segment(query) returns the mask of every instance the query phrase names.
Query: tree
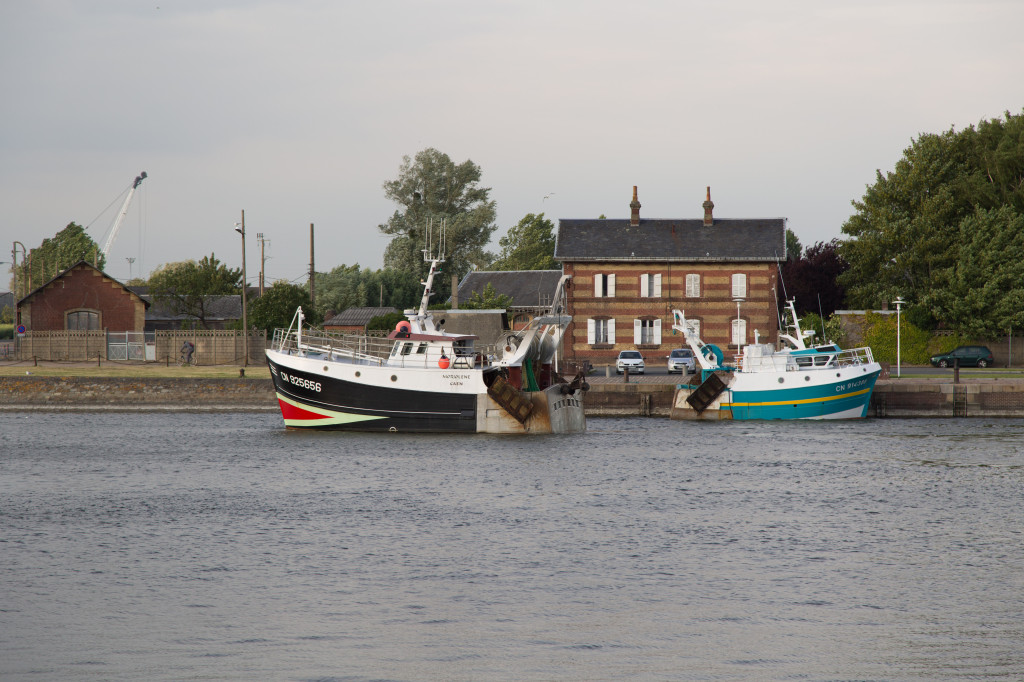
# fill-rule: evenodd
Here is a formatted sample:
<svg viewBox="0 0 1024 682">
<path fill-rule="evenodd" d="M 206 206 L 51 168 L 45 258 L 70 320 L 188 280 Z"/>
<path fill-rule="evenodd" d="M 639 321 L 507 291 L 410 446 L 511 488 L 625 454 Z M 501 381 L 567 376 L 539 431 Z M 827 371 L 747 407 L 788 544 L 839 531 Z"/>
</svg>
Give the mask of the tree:
<svg viewBox="0 0 1024 682">
<path fill-rule="evenodd" d="M 72 222 L 53 237 L 44 239 L 40 246 L 29 250 L 26 261 L 18 266 L 19 289 L 27 291 L 44 283 L 81 260 L 95 264 L 101 271 L 105 266 L 105 256 L 99 252 L 99 247 L 88 235 L 83 227 Z"/>
<path fill-rule="evenodd" d="M 393 236 L 384 254 L 384 266 L 423 278 L 427 270 L 422 251 L 427 245 L 428 230 L 433 231 L 433 247 L 436 252 L 439 247 L 437 232 L 443 223 L 446 231 L 444 256 L 446 270 L 460 276 L 468 272 L 472 264 L 485 265 L 494 258 L 484 249 L 495 229 L 496 203 L 489 199 L 490 188 L 480 187 L 481 169 L 470 160 L 456 165 L 446 154 L 429 147 L 412 158 L 404 156 L 397 179 L 384 183 L 385 196 L 401 206 L 386 223 L 379 225 L 380 232 Z M 434 290 L 441 299 L 451 291 L 448 277 L 435 282 Z"/>
<path fill-rule="evenodd" d="M 801 243 L 795 233 L 788 228 L 787 227 L 785 232 L 786 238 L 786 259 L 791 261 L 799 259 L 801 257 L 802 249 Z"/>
<path fill-rule="evenodd" d="M 544 212 L 537 215 L 530 213 L 521 219 L 518 224 L 509 229 L 508 233 L 498 241 L 502 251 L 497 260 L 489 266 L 489 270 L 547 270 L 559 268 L 559 263 L 554 258 L 555 239 L 553 222 L 544 218 Z"/>
<path fill-rule="evenodd" d="M 1024 210 L 1024 114 L 1012 115 L 1007 111 L 1004 119 L 984 121 L 961 131 L 951 129 L 940 134 L 924 134 L 910 144 L 891 173 L 876 173 L 876 182 L 868 188 L 861 201 L 853 203 L 857 211 L 843 226 L 843 232 L 851 237 L 841 246 L 841 254 L 851 267 L 839 280 L 845 285 L 851 306 L 873 308 L 900 296 L 915 306 L 915 320 L 932 318 L 959 331 L 987 329 L 1005 331 L 1019 319 L 1009 306 L 996 305 L 990 293 L 969 292 L 967 282 L 980 283 L 979 272 L 1007 285 L 1012 279 L 1013 260 L 982 255 L 1000 243 L 1011 249 L 1015 243 L 1012 235 Z M 978 230 L 989 237 L 989 247 L 975 241 Z M 1004 292 L 1008 301 L 1015 296 L 1012 288 Z"/>
<path fill-rule="evenodd" d="M 241 288 L 241 269 L 228 269 L 212 254 L 203 258 L 197 263 L 191 260 L 166 264 L 152 273 L 150 277 L 150 292 L 155 301 L 167 306 L 176 313 L 189 316 L 198 320 L 203 327 L 207 326 L 206 318 L 209 314 L 210 296 L 240 294 Z"/>
<path fill-rule="evenodd" d="M 498 295 L 492 284 L 488 283 L 482 291 L 474 291 L 470 298 L 464 302 L 460 302 L 460 307 L 466 309 L 497 310 L 507 310 L 513 303 L 513 299 L 509 296 L 504 294 Z"/>
<path fill-rule="evenodd" d="M 781 264 L 782 286 L 778 292 L 779 302 L 784 305 L 786 298 L 793 299 L 798 316 L 810 313 L 827 317 L 843 306 L 845 299 L 845 290 L 838 282 L 839 276 L 847 270 L 848 266 L 839 253 L 839 242 L 835 239 L 829 242 L 819 242 L 807 248 L 802 256 L 794 260 L 788 260 Z"/>
<path fill-rule="evenodd" d="M 290 325 L 298 307 L 302 307 L 306 325 L 315 326 L 321 324 L 322 318 L 318 311 L 311 305 L 308 289 L 302 286 L 283 281 L 274 283 L 271 287 L 265 289 L 264 294 L 249 304 L 248 315 L 248 322 L 257 328 L 271 332 L 277 328 L 287 329 Z"/>
<path fill-rule="evenodd" d="M 392 268 L 387 268 L 380 270 L 360 269 L 359 264 L 351 266 L 341 265 L 336 267 L 329 272 L 316 274 L 317 310 L 321 316 L 326 317 L 328 311 L 340 312 L 351 307 L 390 306 L 401 310 L 417 305 L 422 292 L 418 274 L 399 271 Z"/>
</svg>

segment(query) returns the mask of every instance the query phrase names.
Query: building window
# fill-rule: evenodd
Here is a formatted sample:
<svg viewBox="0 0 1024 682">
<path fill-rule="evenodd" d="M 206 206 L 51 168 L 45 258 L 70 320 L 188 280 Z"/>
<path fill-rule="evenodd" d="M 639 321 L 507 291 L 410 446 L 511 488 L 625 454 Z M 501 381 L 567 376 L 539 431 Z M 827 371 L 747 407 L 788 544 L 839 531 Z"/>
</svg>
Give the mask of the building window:
<svg viewBox="0 0 1024 682">
<path fill-rule="evenodd" d="M 700 298 L 700 274 L 687 274 L 685 282 L 685 296 L 688 298 Z"/>
<path fill-rule="evenodd" d="M 588 319 L 588 344 L 593 345 L 607 345 L 614 344 L 615 340 L 615 319 L 603 318 L 605 319 Z"/>
<path fill-rule="evenodd" d="M 615 274 L 596 274 L 594 277 L 594 296 L 598 298 L 605 297 L 615 297 Z"/>
<path fill-rule="evenodd" d="M 662 294 L 661 292 L 662 286 L 662 276 L 659 272 L 654 274 L 642 274 L 640 277 L 640 296 L 645 297 L 660 298 Z"/>
<path fill-rule="evenodd" d="M 732 339 L 731 343 L 735 345 L 740 346 L 746 343 L 746 320 L 742 319 L 732 319 Z"/>
<path fill-rule="evenodd" d="M 66 316 L 66 330 L 100 330 L 100 317 L 98 311 L 80 310 L 78 311 L 68 312 Z"/>
<path fill-rule="evenodd" d="M 745 274 L 740 273 L 732 274 L 732 298 L 745 298 L 747 295 L 747 278 Z"/>
<path fill-rule="evenodd" d="M 661 345 L 661 319 L 634 319 L 634 344 L 639 345 Z"/>
</svg>

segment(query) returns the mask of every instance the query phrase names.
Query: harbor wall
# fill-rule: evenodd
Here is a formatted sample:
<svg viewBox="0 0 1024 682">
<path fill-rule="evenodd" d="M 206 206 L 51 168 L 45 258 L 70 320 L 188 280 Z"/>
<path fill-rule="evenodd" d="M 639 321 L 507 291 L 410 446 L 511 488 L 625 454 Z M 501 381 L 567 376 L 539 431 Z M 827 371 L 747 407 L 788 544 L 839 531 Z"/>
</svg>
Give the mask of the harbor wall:
<svg viewBox="0 0 1024 682">
<path fill-rule="evenodd" d="M 118 410 L 131 411 L 278 410 L 277 402 L 270 379 L 224 378 L 168 378 L 8 376 L 0 378 L 0 410 Z M 934 380 L 901 380 L 877 381 L 867 416 L 882 418 L 917 417 L 1024 417 L 1024 379 L 983 379 L 957 383 Z M 586 416 L 634 416 L 669 417 L 675 396 L 676 383 L 595 383 L 586 396 Z"/>
</svg>

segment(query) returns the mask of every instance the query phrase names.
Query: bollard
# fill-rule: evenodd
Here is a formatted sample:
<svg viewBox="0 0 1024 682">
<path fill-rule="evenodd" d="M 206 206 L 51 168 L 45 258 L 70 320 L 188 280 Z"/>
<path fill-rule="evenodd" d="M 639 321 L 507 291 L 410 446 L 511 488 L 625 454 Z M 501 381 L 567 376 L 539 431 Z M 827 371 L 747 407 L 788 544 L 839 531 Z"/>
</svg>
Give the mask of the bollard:
<svg viewBox="0 0 1024 682">
<path fill-rule="evenodd" d="M 606 367 L 606 378 L 610 378 L 611 374 L 611 367 L 612 366 L 608 365 Z"/>
<path fill-rule="evenodd" d="M 628 367 L 624 367 L 623 372 L 624 379 L 624 383 L 629 383 L 629 371 Z"/>
<path fill-rule="evenodd" d="M 954 357 L 954 379 L 953 384 L 959 384 L 959 359 Z"/>
</svg>

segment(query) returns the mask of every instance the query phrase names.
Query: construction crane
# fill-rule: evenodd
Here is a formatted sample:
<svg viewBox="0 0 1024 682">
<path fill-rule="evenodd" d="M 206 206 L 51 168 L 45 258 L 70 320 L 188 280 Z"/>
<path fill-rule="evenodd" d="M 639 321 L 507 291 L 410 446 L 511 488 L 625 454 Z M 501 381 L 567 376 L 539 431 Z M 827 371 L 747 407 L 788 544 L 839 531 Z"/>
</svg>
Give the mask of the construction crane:
<svg viewBox="0 0 1024 682">
<path fill-rule="evenodd" d="M 106 257 L 118 233 L 120 227 L 126 216 L 128 209 L 130 203 L 136 190 L 145 178 L 147 178 L 147 174 L 144 170 L 135 179 L 123 203 L 112 227 L 109 235 L 102 250 L 103 257 Z"/>
</svg>

